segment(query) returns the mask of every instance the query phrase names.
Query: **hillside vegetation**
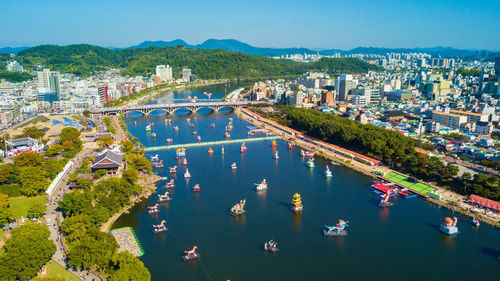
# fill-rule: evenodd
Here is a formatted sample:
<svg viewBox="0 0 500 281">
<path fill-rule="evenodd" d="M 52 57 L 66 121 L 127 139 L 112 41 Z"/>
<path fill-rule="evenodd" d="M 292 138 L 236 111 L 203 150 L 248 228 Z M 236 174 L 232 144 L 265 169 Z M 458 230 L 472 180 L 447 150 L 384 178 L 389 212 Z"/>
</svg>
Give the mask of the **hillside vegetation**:
<svg viewBox="0 0 500 281">
<path fill-rule="evenodd" d="M 87 77 L 93 73 L 111 68 L 121 68 L 124 75 L 149 75 L 154 73 L 156 64 L 170 64 L 174 70 L 174 76 L 178 77 L 183 67 L 191 68 L 194 74 L 203 79 L 230 78 L 251 78 L 280 77 L 298 75 L 308 71 L 325 71 L 331 74 L 348 73 L 362 73 L 372 70 L 379 71 L 383 69 L 356 59 L 335 59 L 327 58 L 311 63 L 302 63 L 286 60 L 278 60 L 217 49 L 213 50 L 197 49 L 190 49 L 182 46 L 168 47 L 132 48 L 118 50 L 114 50 L 91 45 L 82 44 L 65 46 L 45 45 L 23 50 L 15 58 L 27 68 L 38 65 L 42 65 L 53 70 Z"/>
</svg>

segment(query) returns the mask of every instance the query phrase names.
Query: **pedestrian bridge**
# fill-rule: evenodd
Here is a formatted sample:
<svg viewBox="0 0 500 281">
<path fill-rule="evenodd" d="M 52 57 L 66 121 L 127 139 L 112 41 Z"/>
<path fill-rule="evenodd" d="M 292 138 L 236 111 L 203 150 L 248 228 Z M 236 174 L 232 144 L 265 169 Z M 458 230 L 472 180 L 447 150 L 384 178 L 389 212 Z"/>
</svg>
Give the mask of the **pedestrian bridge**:
<svg viewBox="0 0 500 281">
<path fill-rule="evenodd" d="M 208 108 L 215 112 L 217 112 L 223 108 L 237 109 L 245 106 L 251 104 L 256 104 L 261 102 L 244 101 L 228 102 L 218 101 L 216 102 L 198 102 L 178 103 L 156 104 L 129 106 L 120 107 L 98 108 L 91 111 L 92 113 L 99 114 L 114 115 L 124 113 L 136 112 L 140 112 L 145 115 L 149 115 L 152 111 L 163 111 L 167 113 L 167 114 L 171 114 L 178 109 L 183 108 L 190 110 L 192 113 L 196 113 L 199 109 L 204 108 Z"/>
<path fill-rule="evenodd" d="M 167 145 L 161 146 L 147 147 L 146 146 L 145 151 L 153 151 L 173 149 L 184 148 L 196 147 L 209 146 L 214 146 L 226 144 L 241 143 L 243 143 L 261 141 L 269 140 L 279 138 L 276 136 L 269 136 L 265 137 L 250 138 L 240 139 L 229 140 L 215 141 L 208 142 L 192 143 L 172 145 Z"/>
</svg>

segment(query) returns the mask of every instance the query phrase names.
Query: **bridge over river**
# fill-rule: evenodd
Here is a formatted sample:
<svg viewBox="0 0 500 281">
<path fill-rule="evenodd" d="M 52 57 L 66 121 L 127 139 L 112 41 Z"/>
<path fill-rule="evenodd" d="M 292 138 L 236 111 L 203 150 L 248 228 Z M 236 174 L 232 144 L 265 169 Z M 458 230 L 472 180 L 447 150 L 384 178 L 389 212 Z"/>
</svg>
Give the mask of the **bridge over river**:
<svg viewBox="0 0 500 281">
<path fill-rule="evenodd" d="M 257 104 L 262 102 L 248 101 L 238 101 L 232 102 L 214 101 L 212 102 L 199 102 L 177 103 L 153 104 L 144 105 L 128 106 L 120 107 L 98 108 L 91 111 L 92 113 L 109 114 L 116 114 L 134 112 L 140 112 L 146 115 L 148 115 L 150 112 L 158 110 L 167 112 L 167 114 L 171 114 L 176 110 L 180 108 L 185 108 L 189 110 L 193 113 L 196 113 L 199 109 L 204 108 L 208 108 L 214 111 L 214 112 L 218 112 L 221 108 L 226 108 L 237 109 L 245 106 L 251 104 Z"/>
<path fill-rule="evenodd" d="M 262 137 L 250 138 L 240 139 L 228 140 L 216 141 L 206 142 L 192 143 L 172 145 L 157 146 L 151 147 L 147 147 L 146 146 L 145 151 L 153 151 L 173 149 L 184 148 L 196 147 L 209 146 L 214 146 L 226 144 L 241 143 L 261 141 L 276 139 L 279 137 L 275 136 L 268 136 L 266 137 Z"/>
</svg>

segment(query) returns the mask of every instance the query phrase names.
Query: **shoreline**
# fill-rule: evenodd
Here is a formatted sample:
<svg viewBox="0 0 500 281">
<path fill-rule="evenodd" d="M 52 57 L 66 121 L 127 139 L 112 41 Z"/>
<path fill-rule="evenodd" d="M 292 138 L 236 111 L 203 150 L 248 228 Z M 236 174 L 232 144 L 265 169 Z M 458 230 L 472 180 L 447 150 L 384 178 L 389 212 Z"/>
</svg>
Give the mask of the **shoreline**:
<svg viewBox="0 0 500 281">
<path fill-rule="evenodd" d="M 462 199 L 467 199 L 464 196 L 457 194 L 434 185 L 423 181 L 420 181 L 426 184 L 437 189 L 443 196 L 443 200 L 437 200 L 430 198 L 422 198 L 420 195 L 419 198 L 439 206 L 444 207 L 454 212 L 459 213 L 468 217 L 476 217 L 477 219 L 494 227 L 500 228 L 500 221 L 496 221 L 488 216 L 478 213 L 470 211 L 471 206 L 463 207 Z M 342 165 L 364 174 L 373 178 L 378 179 L 376 175 L 372 173 L 374 166 L 370 166 L 325 150 L 319 147 L 295 138 L 295 141 L 289 141 L 293 144 L 305 149 L 318 152 L 318 155 L 326 159 L 334 161 Z M 287 134 L 277 129 L 267 125 L 245 114 L 239 110 L 235 110 L 234 113 L 239 117 L 261 128 L 268 130 L 283 140 L 288 141 Z M 377 170 L 385 172 L 394 171 L 385 166 L 377 166 Z M 450 204 L 447 200 L 456 199 L 452 201 L 459 203 L 457 206 Z M 256 113 L 252 112 L 261 118 L 266 119 Z"/>
<path fill-rule="evenodd" d="M 138 203 L 145 199 L 146 199 L 153 195 L 156 190 L 156 185 L 161 179 L 161 177 L 155 174 L 149 175 L 143 175 L 142 180 L 145 182 L 140 182 L 141 178 L 137 184 L 138 184 L 144 187 L 142 193 L 134 197 L 130 198 L 130 204 L 120 210 L 111 217 L 105 223 L 101 225 L 100 230 L 104 232 L 109 232 L 113 224 L 124 214 L 128 214 L 130 209 L 134 207 Z"/>
<path fill-rule="evenodd" d="M 109 232 L 112 226 L 121 215 L 128 213 L 128 211 L 138 203 L 144 199 L 149 198 L 156 190 L 156 185 L 162 178 L 156 174 L 144 174 L 139 176 L 137 184 L 143 187 L 143 191 L 136 196 L 130 196 L 130 204 L 118 211 L 109 218 L 106 222 L 101 225 L 99 229 L 104 232 Z M 117 131 L 115 136 L 122 140 L 126 136 L 131 135 L 128 130 L 122 127 L 118 116 L 113 116 L 112 121 Z"/>
</svg>

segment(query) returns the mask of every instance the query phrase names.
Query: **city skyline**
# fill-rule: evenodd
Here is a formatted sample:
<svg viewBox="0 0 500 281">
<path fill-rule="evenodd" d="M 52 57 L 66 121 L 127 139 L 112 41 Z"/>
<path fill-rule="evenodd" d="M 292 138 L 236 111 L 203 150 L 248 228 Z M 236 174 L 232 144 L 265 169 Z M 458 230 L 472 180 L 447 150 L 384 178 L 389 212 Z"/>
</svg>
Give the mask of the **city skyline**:
<svg viewBox="0 0 500 281">
<path fill-rule="evenodd" d="M 350 49 L 361 46 L 366 47 L 404 48 L 447 46 L 459 49 L 482 49 L 500 51 L 499 19 L 500 5 L 495 1 L 435 1 L 431 3 L 416 1 L 409 3 L 398 1 L 388 1 L 381 3 L 363 0 L 356 3 L 347 3 L 336 1 L 313 0 L 307 4 L 294 1 L 275 1 L 268 3 L 260 0 L 249 3 L 238 3 L 223 1 L 213 1 L 209 3 L 194 1 L 180 3 L 168 1 L 151 1 L 146 5 L 129 1 L 108 1 L 104 2 L 91 1 L 72 3 L 60 1 L 33 1 L 28 5 L 21 5 L 13 1 L 3 1 L 0 5 L 0 24 L 9 27 L 2 31 L 0 47 L 34 46 L 44 44 L 62 45 L 84 43 L 108 47 L 129 47 L 144 41 L 169 41 L 179 38 L 195 45 L 211 38 L 231 38 L 259 47 L 283 48 L 288 47 L 303 47 L 313 49 Z"/>
</svg>

